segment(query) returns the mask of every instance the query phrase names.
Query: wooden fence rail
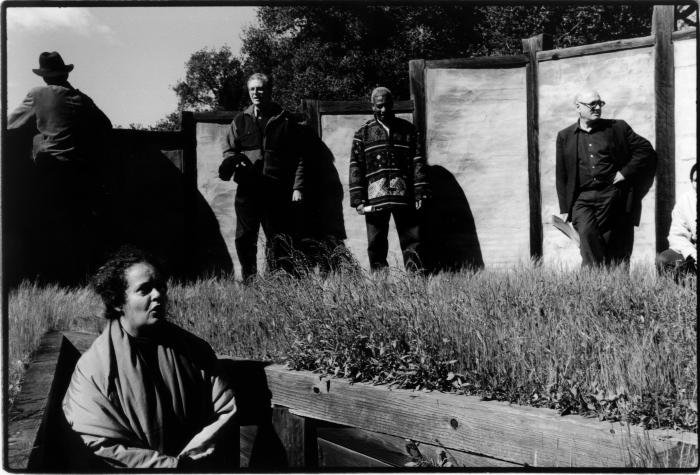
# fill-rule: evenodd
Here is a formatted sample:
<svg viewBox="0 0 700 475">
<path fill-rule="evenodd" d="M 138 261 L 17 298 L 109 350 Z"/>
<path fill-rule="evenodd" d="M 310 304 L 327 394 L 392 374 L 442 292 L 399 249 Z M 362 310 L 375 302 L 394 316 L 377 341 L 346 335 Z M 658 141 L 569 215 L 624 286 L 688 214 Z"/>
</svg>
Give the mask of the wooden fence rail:
<svg viewBox="0 0 700 475">
<path fill-rule="evenodd" d="M 650 448 L 665 465 L 678 467 L 697 462 L 697 434 L 668 430 L 645 431 L 637 427 L 574 416 L 561 417 L 555 411 L 514 405 L 454 394 L 395 389 L 323 377 L 307 371 L 291 371 L 280 365 L 267 365 L 261 362 L 224 359 L 234 377 L 240 413 L 240 466 L 250 468 L 331 468 L 402 467 L 417 461 L 437 465 L 446 459 L 452 466 L 485 468 L 552 467 L 617 468 L 648 463 Z M 5 469 L 39 471 L 71 470 L 70 460 L 62 448 L 70 439 L 60 406 L 73 368 L 81 352 L 85 351 L 96 335 L 76 332 L 52 332 L 44 336 L 38 352 L 27 372 L 21 394 L 17 397 L 9 418 Z"/>
</svg>

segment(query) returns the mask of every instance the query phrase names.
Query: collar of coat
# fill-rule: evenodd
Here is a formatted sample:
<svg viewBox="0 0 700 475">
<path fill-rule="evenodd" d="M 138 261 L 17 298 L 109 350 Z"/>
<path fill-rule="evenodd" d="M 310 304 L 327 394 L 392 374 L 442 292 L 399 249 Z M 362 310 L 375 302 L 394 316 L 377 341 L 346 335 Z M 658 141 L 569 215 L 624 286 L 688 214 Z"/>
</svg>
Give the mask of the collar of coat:
<svg viewBox="0 0 700 475">
<path fill-rule="evenodd" d="M 282 108 L 279 104 L 273 102 L 268 105 L 266 112 L 269 116 L 269 122 L 271 122 L 287 116 L 287 111 Z M 244 110 L 244 114 L 248 115 L 253 118 L 255 118 L 254 107 L 252 104 Z"/>
<path fill-rule="evenodd" d="M 613 126 L 616 121 L 615 119 L 604 119 L 600 118 L 595 124 L 590 131 L 601 130 Z M 577 120 L 563 131 L 570 133 L 575 133 L 579 130 L 584 130 L 580 128 L 579 120 Z"/>
</svg>

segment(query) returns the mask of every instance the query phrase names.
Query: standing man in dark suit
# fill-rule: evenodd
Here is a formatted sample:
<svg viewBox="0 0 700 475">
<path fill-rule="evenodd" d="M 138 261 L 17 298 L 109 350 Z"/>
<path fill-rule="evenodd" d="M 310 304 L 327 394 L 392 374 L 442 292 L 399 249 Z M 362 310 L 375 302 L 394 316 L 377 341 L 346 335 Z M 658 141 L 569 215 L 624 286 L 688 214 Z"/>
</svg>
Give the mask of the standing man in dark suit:
<svg viewBox="0 0 700 475">
<path fill-rule="evenodd" d="M 641 200 L 651 186 L 656 167 L 656 154 L 649 141 L 636 134 L 625 121 L 601 118 L 602 108 L 605 104 L 595 90 L 583 90 L 576 95 L 574 102 L 579 117 L 577 122 L 558 133 L 556 147 L 556 185 L 560 210 L 563 219 L 570 220 L 580 236 L 580 249 L 583 267 L 629 262 L 633 247 L 634 227 L 639 225 L 641 214 Z"/>
</svg>

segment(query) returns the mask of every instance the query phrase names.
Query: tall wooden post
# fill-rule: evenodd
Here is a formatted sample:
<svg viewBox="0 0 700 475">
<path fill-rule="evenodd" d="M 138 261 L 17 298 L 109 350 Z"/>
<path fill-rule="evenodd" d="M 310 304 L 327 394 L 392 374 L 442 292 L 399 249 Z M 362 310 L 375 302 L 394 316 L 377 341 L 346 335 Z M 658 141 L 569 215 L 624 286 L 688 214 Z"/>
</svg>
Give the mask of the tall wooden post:
<svg viewBox="0 0 700 475">
<path fill-rule="evenodd" d="M 184 220 L 186 233 L 185 240 L 185 249 L 192 250 L 196 248 L 196 242 L 195 233 L 197 193 L 197 166 L 196 137 L 196 123 L 193 112 L 189 111 L 182 111 L 180 118 L 180 131 L 183 150 L 183 170 L 184 180 L 186 184 L 185 188 L 187 196 L 185 198 Z M 195 254 L 190 253 L 186 265 L 187 273 L 191 274 L 196 267 L 197 263 L 193 262 L 191 256 Z"/>
<path fill-rule="evenodd" d="M 302 108 L 307 116 L 308 120 L 308 125 L 318 136 L 320 139 L 322 136 L 322 130 L 321 117 L 318 105 L 319 101 L 315 99 L 303 99 L 302 102 Z"/>
<path fill-rule="evenodd" d="M 548 49 L 552 46 L 551 35 L 545 34 L 541 34 L 522 40 L 523 50 L 528 57 L 529 61 L 526 67 L 527 121 L 528 167 L 528 179 L 530 220 L 530 255 L 532 260 L 537 263 L 541 260 L 543 252 L 543 230 L 541 210 L 541 194 L 540 171 L 539 142 L 538 107 L 538 67 L 537 52 L 544 49 Z"/>
<path fill-rule="evenodd" d="M 426 108 L 425 85 L 425 60 L 421 59 L 409 60 L 409 76 L 410 94 L 414 104 L 413 115 L 413 122 L 421 136 L 424 153 L 427 154 L 426 131 Z"/>
<path fill-rule="evenodd" d="M 654 6 L 652 21 L 652 33 L 655 38 L 655 59 L 654 84 L 656 105 L 655 118 L 656 131 L 655 138 L 655 146 L 658 157 L 658 161 L 656 173 L 656 207 L 655 211 L 656 233 L 656 249 L 659 253 L 668 247 L 667 237 L 671 222 L 671 213 L 675 200 L 675 130 L 674 115 L 675 111 L 674 70 L 674 49 L 672 39 L 675 21 L 674 17 L 675 9 L 674 5 Z"/>
<path fill-rule="evenodd" d="M 318 451 L 315 424 L 311 419 L 291 414 L 288 408 L 278 406 L 273 408 L 272 413 L 272 426 L 286 452 L 286 463 L 289 468 L 299 468 L 312 469 L 318 466 Z"/>
</svg>

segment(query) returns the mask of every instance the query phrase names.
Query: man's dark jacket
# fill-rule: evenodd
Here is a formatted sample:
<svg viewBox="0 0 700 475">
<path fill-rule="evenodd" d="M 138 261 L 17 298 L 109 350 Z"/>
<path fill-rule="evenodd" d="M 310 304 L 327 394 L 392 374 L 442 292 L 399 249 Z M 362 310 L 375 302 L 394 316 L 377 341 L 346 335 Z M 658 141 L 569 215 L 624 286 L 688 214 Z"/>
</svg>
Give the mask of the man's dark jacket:
<svg viewBox="0 0 700 475">
<path fill-rule="evenodd" d="M 289 113 L 273 102 L 268 113 L 271 115 L 261 135 L 253 114 L 253 106 L 249 107 L 234 118 L 227 132 L 223 155 L 224 161 L 229 162 L 242 153 L 253 163 L 262 160 L 261 171 L 263 175 L 276 181 L 283 186 L 296 190 L 303 190 L 304 186 L 303 156 L 305 155 L 300 138 L 299 126 L 290 117 Z"/>
<path fill-rule="evenodd" d="M 657 156 L 649 141 L 635 133 L 624 120 L 600 119 L 594 127 L 604 130 L 609 136 L 608 142 L 612 148 L 611 154 L 615 163 L 615 169 L 625 177 L 621 188 L 625 194 L 626 212 L 631 213 L 635 227 L 639 225 L 641 214 L 641 201 L 652 185 L 656 168 Z M 556 147 L 556 184 L 560 213 L 568 213 L 570 220 L 572 207 L 578 195 L 577 182 L 578 167 L 577 154 L 577 122 L 558 132 Z"/>
</svg>

